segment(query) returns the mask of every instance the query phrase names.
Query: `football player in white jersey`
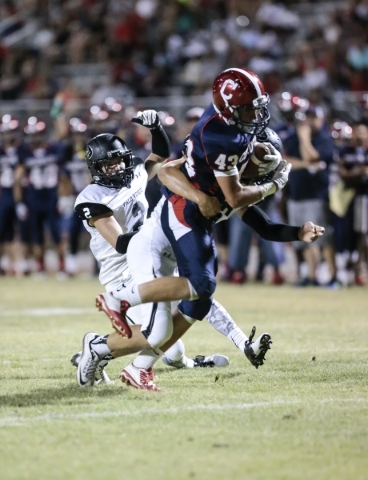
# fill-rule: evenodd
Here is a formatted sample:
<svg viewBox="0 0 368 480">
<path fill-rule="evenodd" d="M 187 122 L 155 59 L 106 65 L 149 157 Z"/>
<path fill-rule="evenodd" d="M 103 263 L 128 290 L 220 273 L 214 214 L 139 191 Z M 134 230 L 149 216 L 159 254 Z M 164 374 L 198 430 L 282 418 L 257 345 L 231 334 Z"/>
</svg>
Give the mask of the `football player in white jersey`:
<svg viewBox="0 0 368 480">
<path fill-rule="evenodd" d="M 94 182 L 83 190 L 76 200 L 75 210 L 83 219 L 85 227 L 91 235 L 91 250 L 101 264 L 100 280 L 108 292 L 119 291 L 123 280 L 128 277 L 128 273 L 125 254 L 128 242 L 142 224 L 146 215 L 147 203 L 143 193 L 147 180 L 154 175 L 158 164 L 169 155 L 169 145 L 163 130 L 159 124 L 156 112 L 147 110 L 137 119 L 151 130 L 153 139 L 152 146 L 153 151 L 144 164 L 142 160 L 136 158 L 121 139 L 113 135 L 105 134 L 97 136 L 89 142 L 86 152 L 86 160 L 92 175 Z M 78 366 L 78 383 L 82 386 L 91 385 L 102 378 L 107 379 L 104 368 L 108 360 L 121 355 L 132 353 L 145 349 L 152 353 L 152 346 L 157 347 L 171 337 L 172 329 L 170 306 L 153 304 L 141 306 L 130 310 L 129 319 L 133 327 L 125 326 L 119 330 L 121 323 L 119 318 L 120 302 L 112 294 L 100 294 L 97 300 L 97 307 L 106 313 L 113 325 L 120 332 L 102 337 L 93 332 L 86 335 L 83 342 L 83 355 L 76 354 L 71 361 Z M 248 339 L 235 324 L 223 307 L 214 302 L 211 312 L 212 324 L 238 346 L 248 357 L 255 366 L 262 365 L 265 350 L 256 357 L 252 349 L 246 354 L 245 345 Z M 172 350 L 173 355 L 168 351 L 165 357 L 165 363 L 178 367 L 209 366 L 224 366 L 228 364 L 228 358 L 218 355 L 207 357 L 197 357 L 193 360 L 185 358 L 182 342 L 178 342 Z M 155 245 L 156 253 L 160 258 L 156 264 L 156 272 L 150 267 L 143 273 L 151 279 L 155 276 L 172 275 L 177 263 L 165 236 L 165 248 L 160 249 L 160 240 Z M 211 217 L 219 210 L 218 201 L 199 192 L 197 201 L 204 215 Z M 148 374 L 143 380 L 142 384 L 149 389 L 155 389 Z M 146 267 L 152 265 L 152 255 L 145 263 Z M 145 277 L 140 276 L 137 280 L 142 281 Z M 269 336 L 263 338 L 270 340 Z"/>
<path fill-rule="evenodd" d="M 157 165 L 168 157 L 170 145 L 165 133 L 160 124 L 155 111 L 144 112 L 148 117 L 148 123 L 151 128 L 153 140 L 152 149 L 160 154 L 152 153 L 145 162 L 133 155 L 121 138 L 110 134 L 99 135 L 89 142 L 86 151 L 86 161 L 94 181 L 79 194 L 75 203 L 75 210 L 83 220 L 84 225 L 91 236 L 90 247 L 95 257 L 101 264 L 99 279 L 108 292 L 121 287 L 121 282 L 128 274 L 125 252 L 128 242 L 145 220 L 148 207 L 144 193 L 147 180 L 156 173 Z M 216 355 L 209 357 L 199 357 L 193 360 L 184 358 L 181 366 L 211 366 L 215 364 L 224 366 L 228 364 L 228 360 L 225 356 Z M 116 304 L 116 300 L 111 295 L 101 296 L 99 298 L 99 308 L 109 315 L 114 315 L 113 310 L 108 307 Z M 129 341 L 129 353 L 150 346 L 145 337 L 138 334 L 139 329 L 134 329 L 138 338 L 136 347 Z M 111 355 L 107 355 L 99 364 L 96 380 L 108 379 L 103 369 Z M 140 307 L 131 311 L 131 324 L 141 324 Z M 113 346 L 112 350 L 120 350 L 119 346 L 120 336 L 112 333 L 109 343 Z M 105 344 L 107 336 L 101 338 L 97 334 L 93 344 Z M 72 358 L 74 364 L 79 363 L 79 353 Z M 81 385 L 85 384 L 79 375 L 78 380 Z M 218 209 L 206 211 L 211 215 Z M 178 348 L 183 352 L 183 345 Z"/>
</svg>

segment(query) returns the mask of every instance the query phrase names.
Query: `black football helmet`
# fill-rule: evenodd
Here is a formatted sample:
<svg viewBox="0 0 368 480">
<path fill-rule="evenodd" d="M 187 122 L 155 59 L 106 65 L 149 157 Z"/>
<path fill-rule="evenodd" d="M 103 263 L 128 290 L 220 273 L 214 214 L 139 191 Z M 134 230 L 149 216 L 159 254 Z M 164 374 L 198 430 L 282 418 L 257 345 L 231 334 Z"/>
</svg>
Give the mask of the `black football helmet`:
<svg viewBox="0 0 368 480">
<path fill-rule="evenodd" d="M 258 141 L 263 143 L 266 142 L 271 143 L 275 149 L 279 151 L 282 155 L 283 150 L 283 146 L 282 141 L 278 134 L 272 129 L 268 127 L 260 134 L 256 136 L 257 140 Z"/>
<path fill-rule="evenodd" d="M 121 188 L 123 187 L 130 188 L 134 175 L 133 171 L 134 167 L 132 160 L 132 152 L 127 146 L 123 140 L 117 136 L 112 134 L 99 134 L 87 143 L 85 155 L 85 159 L 90 172 L 95 183 L 113 188 Z M 117 169 L 116 166 L 123 163 L 124 169 Z M 115 161 L 120 158 L 120 162 Z"/>
</svg>

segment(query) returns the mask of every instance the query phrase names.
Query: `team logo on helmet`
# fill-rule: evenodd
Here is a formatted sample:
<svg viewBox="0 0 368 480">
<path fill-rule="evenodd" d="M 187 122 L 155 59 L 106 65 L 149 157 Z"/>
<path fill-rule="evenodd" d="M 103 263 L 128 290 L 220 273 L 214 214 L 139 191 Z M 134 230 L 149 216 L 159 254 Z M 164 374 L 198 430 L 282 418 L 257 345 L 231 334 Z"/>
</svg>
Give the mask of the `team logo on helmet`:
<svg viewBox="0 0 368 480">
<path fill-rule="evenodd" d="M 232 89 L 236 89 L 237 85 L 236 82 L 231 79 L 226 79 L 228 80 L 225 80 L 220 90 L 220 93 L 223 99 L 226 106 L 227 107 L 229 107 L 229 103 L 228 100 L 229 100 L 233 97 L 233 93 L 231 92 L 228 94 L 225 93 L 225 91 L 228 85 L 231 85 Z"/>
<path fill-rule="evenodd" d="M 91 159 L 93 155 L 93 151 L 91 147 L 88 145 L 86 149 L 86 159 L 89 160 Z"/>
</svg>

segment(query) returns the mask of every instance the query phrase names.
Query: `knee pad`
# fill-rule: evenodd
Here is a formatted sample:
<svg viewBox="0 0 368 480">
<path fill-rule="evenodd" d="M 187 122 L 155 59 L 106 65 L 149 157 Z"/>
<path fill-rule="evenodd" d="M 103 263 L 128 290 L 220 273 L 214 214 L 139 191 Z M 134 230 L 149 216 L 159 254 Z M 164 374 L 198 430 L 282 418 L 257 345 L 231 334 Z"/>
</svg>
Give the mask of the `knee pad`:
<svg viewBox="0 0 368 480">
<path fill-rule="evenodd" d="M 212 298 L 207 299 L 201 299 L 193 301 L 184 300 L 180 302 L 178 308 L 180 312 L 189 323 L 192 323 L 197 320 L 201 320 L 206 317 L 206 316 L 210 310 L 212 303 Z"/>
<path fill-rule="evenodd" d="M 168 341 L 171 337 L 173 333 L 173 323 L 171 313 L 168 309 L 158 309 L 155 313 L 154 319 L 149 325 L 143 326 L 141 330 L 143 334 L 146 338 L 150 346 L 154 349 L 158 349 Z"/>
</svg>

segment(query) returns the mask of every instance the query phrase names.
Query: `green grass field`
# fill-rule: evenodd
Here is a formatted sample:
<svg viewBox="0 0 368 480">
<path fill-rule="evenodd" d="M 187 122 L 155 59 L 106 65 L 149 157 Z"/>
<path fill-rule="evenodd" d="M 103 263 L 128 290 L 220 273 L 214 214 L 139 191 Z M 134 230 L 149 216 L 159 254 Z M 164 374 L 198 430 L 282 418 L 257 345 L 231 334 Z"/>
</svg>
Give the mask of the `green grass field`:
<svg viewBox="0 0 368 480">
<path fill-rule="evenodd" d="M 115 385 L 84 389 L 77 387 L 74 369 L 69 362 L 71 355 L 80 349 L 84 333 L 91 330 L 106 333 L 110 331 L 110 324 L 103 314 L 94 311 L 94 297 L 101 290 L 97 280 L 64 280 L 0 279 L 0 346 L 2 367 L 0 377 L 0 478 L 6 480 L 112 479 L 287 480 L 368 480 L 368 420 L 367 365 L 368 343 L 367 288 L 354 288 L 338 291 L 250 285 L 238 286 L 219 285 L 215 297 L 225 305 L 236 321 L 248 333 L 254 324 L 258 334 L 265 330 L 272 334 L 274 343 L 264 366 L 256 370 L 233 345 L 205 322 L 194 326 L 184 339 L 188 356 L 199 354 L 222 353 L 230 357 L 230 366 L 225 369 L 172 370 L 161 362 L 157 364 L 158 384 L 166 390 L 161 393 L 145 392 L 125 387 L 117 378 L 122 367 L 130 361 L 131 357 L 116 360 L 109 365 L 108 371 Z"/>
</svg>

